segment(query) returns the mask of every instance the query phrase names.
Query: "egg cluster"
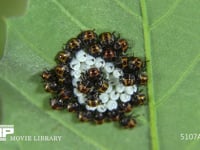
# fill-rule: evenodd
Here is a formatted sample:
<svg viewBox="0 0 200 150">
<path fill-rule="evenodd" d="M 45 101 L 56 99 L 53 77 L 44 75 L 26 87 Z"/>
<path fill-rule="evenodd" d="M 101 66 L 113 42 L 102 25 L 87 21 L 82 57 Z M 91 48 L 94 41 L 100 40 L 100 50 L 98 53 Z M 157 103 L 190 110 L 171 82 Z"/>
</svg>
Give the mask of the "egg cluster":
<svg viewBox="0 0 200 150">
<path fill-rule="evenodd" d="M 144 73 L 145 69 L 145 62 L 139 58 L 134 56 L 127 56 L 125 52 L 129 49 L 127 40 L 115 35 L 115 33 L 105 32 L 101 33 L 99 36 L 92 30 L 82 31 L 76 38 L 70 39 L 64 46 L 62 51 L 58 52 L 56 58 L 57 65 L 52 69 L 43 71 L 42 75 L 41 75 L 44 82 L 44 87 L 46 91 L 52 93 L 52 97 L 50 100 L 50 104 L 53 109 L 61 110 L 66 109 L 70 112 L 76 112 L 77 116 L 80 121 L 89 121 L 94 122 L 97 124 L 101 124 L 105 121 L 119 121 L 120 125 L 126 128 L 131 128 L 135 126 L 136 122 L 132 115 L 126 115 L 126 113 L 131 112 L 133 108 L 145 103 L 145 95 L 138 89 L 142 85 L 146 85 L 147 81 L 147 75 Z"/>
</svg>

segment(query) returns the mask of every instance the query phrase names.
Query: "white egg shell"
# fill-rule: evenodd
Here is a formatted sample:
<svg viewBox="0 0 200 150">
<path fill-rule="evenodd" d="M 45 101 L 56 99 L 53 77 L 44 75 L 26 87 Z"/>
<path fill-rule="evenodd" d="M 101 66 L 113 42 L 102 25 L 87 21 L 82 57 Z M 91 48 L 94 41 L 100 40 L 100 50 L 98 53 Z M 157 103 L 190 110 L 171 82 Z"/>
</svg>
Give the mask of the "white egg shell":
<svg viewBox="0 0 200 150">
<path fill-rule="evenodd" d="M 108 110 L 111 110 L 109 111 L 116 109 L 117 109 L 118 105 L 119 104 L 115 101 L 113 100 L 109 100 L 111 101 L 108 101 L 107 105 L 106 105 Z"/>
<path fill-rule="evenodd" d="M 87 58 L 87 53 L 83 50 L 79 50 L 76 54 L 76 59 L 81 62 L 85 62 Z"/>
<path fill-rule="evenodd" d="M 77 79 L 80 78 L 81 74 L 81 70 L 73 70 L 70 72 L 71 76 L 72 76 Z"/>
<path fill-rule="evenodd" d="M 106 103 L 109 99 L 109 95 L 107 93 L 103 93 L 99 95 L 99 97 L 102 102 L 102 103 Z"/>
<path fill-rule="evenodd" d="M 83 96 L 83 93 L 79 92 L 77 88 L 74 88 L 73 91 L 74 95 L 79 96 Z"/>
<path fill-rule="evenodd" d="M 72 85 L 75 87 L 77 87 L 77 82 L 81 80 L 80 79 L 74 78 L 72 80 Z"/>
<path fill-rule="evenodd" d="M 86 105 L 86 109 L 88 110 L 95 111 L 97 107 L 92 107 L 88 105 Z"/>
<path fill-rule="evenodd" d="M 104 105 L 99 105 L 98 104 L 97 109 L 98 112 L 102 112 L 102 113 L 106 111 L 107 109 L 108 108 Z"/>
<path fill-rule="evenodd" d="M 125 88 L 125 86 L 124 85 L 120 83 L 121 84 L 116 85 L 116 90 L 119 94 L 120 93 L 124 92 Z"/>
<path fill-rule="evenodd" d="M 87 55 L 87 58 L 85 62 L 86 64 L 92 66 L 90 65 L 94 65 L 96 61 L 94 57 L 90 55 Z"/>
<path fill-rule="evenodd" d="M 132 95 L 135 91 L 135 90 L 134 86 L 129 86 L 125 87 L 125 92 L 130 95 Z"/>
<path fill-rule="evenodd" d="M 107 62 L 105 65 L 105 69 L 107 73 L 112 73 L 113 72 L 115 68 L 113 63 Z"/>
<path fill-rule="evenodd" d="M 121 78 L 119 77 L 123 76 L 123 71 L 121 69 L 117 68 L 112 72 L 114 73 L 112 73 L 115 78 Z"/>
<path fill-rule="evenodd" d="M 113 100 L 118 100 L 120 96 L 120 94 L 115 91 L 112 91 L 110 94 L 110 99 Z"/>
<path fill-rule="evenodd" d="M 131 96 L 129 94 L 123 93 L 120 95 L 120 100 L 123 102 L 127 102 L 131 100 Z"/>
<path fill-rule="evenodd" d="M 71 69 L 75 70 L 79 70 L 80 68 L 80 63 L 77 59 L 73 58 L 70 63 L 70 65 Z"/>
<path fill-rule="evenodd" d="M 86 100 L 86 98 L 82 95 L 77 97 L 78 101 L 80 104 L 84 104 Z"/>
<path fill-rule="evenodd" d="M 105 66 L 105 60 L 100 57 L 97 57 L 95 61 L 95 67 L 100 68 Z"/>
</svg>

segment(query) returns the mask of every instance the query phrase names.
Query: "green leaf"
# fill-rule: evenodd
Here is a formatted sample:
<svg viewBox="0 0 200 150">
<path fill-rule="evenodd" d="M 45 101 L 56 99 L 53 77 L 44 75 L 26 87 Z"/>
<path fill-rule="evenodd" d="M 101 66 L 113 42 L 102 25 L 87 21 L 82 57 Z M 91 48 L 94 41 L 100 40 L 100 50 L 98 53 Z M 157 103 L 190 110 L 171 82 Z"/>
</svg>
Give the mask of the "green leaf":
<svg viewBox="0 0 200 150">
<path fill-rule="evenodd" d="M 5 44 L 6 38 L 6 32 L 5 17 L 19 16 L 24 14 L 26 8 L 27 0 L 14 0 L 16 1 L 10 0 L 1 0 L 0 3 L 0 58 L 2 57 Z"/>
<path fill-rule="evenodd" d="M 200 62 L 200 52 L 199 48 L 200 32 L 199 28 L 200 4 L 199 0 L 169 0 L 165 1 L 153 0 L 149 1 L 145 0 L 134 0 L 130 1 L 126 0 L 121 1 L 117 0 L 90 0 L 86 1 L 76 0 L 72 1 L 58 0 L 48 0 L 44 1 L 34 0 L 29 0 L 27 11 L 24 16 L 15 18 L 14 17 L 6 19 L 7 31 L 7 38 L 4 55 L 0 61 L 0 124 L 15 124 L 15 136 L 24 135 L 61 135 L 63 139 L 59 142 L 43 142 L 9 141 L 0 143 L 0 149 L 8 149 L 12 150 L 17 149 L 23 150 L 28 149 L 84 149 L 119 150 L 123 149 L 160 150 L 178 149 L 187 150 L 194 150 L 200 148 L 199 140 L 181 140 L 181 134 L 192 133 L 200 134 L 199 125 L 199 106 L 200 72 L 199 68 Z M 68 39 L 77 35 L 80 31 L 86 29 L 95 29 L 99 33 L 103 31 L 114 31 L 119 32 L 121 36 L 128 39 L 132 48 L 129 52 L 141 57 L 146 57 L 147 61 L 147 69 L 149 77 L 148 88 L 149 104 L 138 108 L 133 111 L 135 115 L 139 115 L 136 128 L 129 130 L 120 129 L 115 123 L 108 123 L 98 126 L 92 125 L 88 123 L 79 123 L 74 115 L 64 111 L 54 111 L 49 108 L 48 103 L 48 99 L 51 95 L 45 93 L 40 79 L 39 75 L 44 68 L 50 68 L 55 65 L 54 58 L 57 53 Z M 4 34 L 6 29 L 4 28 L 0 30 Z M 5 42 L 0 42 L 0 49 L 2 45 Z M 5 22 L 1 21 L 3 25 L 5 27 Z"/>
</svg>

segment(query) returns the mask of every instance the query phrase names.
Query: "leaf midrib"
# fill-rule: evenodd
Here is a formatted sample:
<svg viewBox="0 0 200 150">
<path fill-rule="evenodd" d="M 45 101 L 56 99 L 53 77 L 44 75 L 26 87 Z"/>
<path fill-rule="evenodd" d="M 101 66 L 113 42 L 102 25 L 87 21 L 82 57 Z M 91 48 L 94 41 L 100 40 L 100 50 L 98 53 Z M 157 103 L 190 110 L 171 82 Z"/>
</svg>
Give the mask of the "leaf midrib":
<svg viewBox="0 0 200 150">
<path fill-rule="evenodd" d="M 158 139 L 157 126 L 156 127 L 157 121 L 157 116 L 155 106 L 155 99 L 153 87 L 153 81 L 152 64 L 151 48 L 151 44 L 150 27 L 147 12 L 146 0 L 140 0 L 140 5 L 142 17 L 143 32 L 144 40 L 144 46 L 146 59 L 150 61 L 147 63 L 148 81 L 148 91 L 149 107 L 149 111 L 150 129 L 150 134 L 151 146 L 152 150 L 159 150 L 159 143 Z"/>
</svg>

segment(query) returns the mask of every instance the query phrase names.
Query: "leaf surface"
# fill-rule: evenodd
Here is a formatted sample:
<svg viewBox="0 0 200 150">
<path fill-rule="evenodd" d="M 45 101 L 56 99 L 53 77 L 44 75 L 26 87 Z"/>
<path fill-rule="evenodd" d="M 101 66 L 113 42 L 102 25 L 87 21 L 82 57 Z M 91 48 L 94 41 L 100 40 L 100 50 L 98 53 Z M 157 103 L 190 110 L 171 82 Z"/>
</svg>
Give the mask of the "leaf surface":
<svg viewBox="0 0 200 150">
<path fill-rule="evenodd" d="M 199 67 L 200 63 L 200 52 L 199 48 L 200 32 L 199 27 L 200 19 L 199 0 L 193 0 L 189 1 L 183 0 L 170 0 L 166 1 L 152 0 L 132 0 L 134 1 L 125 0 L 121 1 L 117 0 L 90 0 L 86 1 L 76 0 L 72 1 L 58 0 L 48 0 L 44 1 L 34 0 L 29 0 L 26 12 L 24 16 L 18 17 L 7 18 L 6 23 L 7 27 L 7 36 L 4 54 L 0 61 L 0 110 L 1 124 L 15 124 L 15 136 L 24 135 L 61 135 L 63 139 L 59 142 L 29 142 L 23 141 L 17 142 L 12 141 L 0 143 L 0 149 L 18 149 L 22 150 L 43 149 L 88 149 L 109 150 L 136 149 L 147 150 L 151 149 L 156 150 L 160 149 L 165 150 L 172 149 L 195 150 L 200 146 L 198 140 L 187 141 L 180 138 L 180 133 L 200 133 L 198 125 L 200 123 L 199 116 L 199 108 L 200 71 Z M 133 53 L 137 56 L 144 57 L 148 60 L 147 65 L 149 80 L 148 88 L 149 100 L 149 104 L 138 108 L 134 110 L 134 115 L 139 115 L 137 127 L 131 130 L 126 130 L 120 129 L 115 123 L 106 123 L 100 126 L 92 125 L 88 123 L 79 123 L 74 115 L 65 111 L 60 112 L 51 110 L 48 104 L 48 100 L 50 96 L 43 91 L 43 86 L 39 75 L 44 68 L 50 68 L 55 65 L 54 58 L 57 53 L 65 42 L 76 35 L 81 31 L 86 29 L 96 29 L 97 34 L 104 31 L 115 31 L 120 33 L 121 37 L 127 38 L 131 46 L 129 53 Z M 5 34 L 6 29 L 3 30 Z"/>
</svg>

